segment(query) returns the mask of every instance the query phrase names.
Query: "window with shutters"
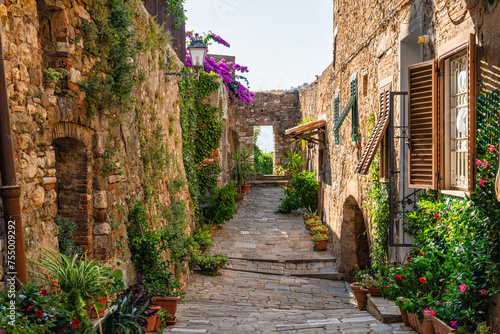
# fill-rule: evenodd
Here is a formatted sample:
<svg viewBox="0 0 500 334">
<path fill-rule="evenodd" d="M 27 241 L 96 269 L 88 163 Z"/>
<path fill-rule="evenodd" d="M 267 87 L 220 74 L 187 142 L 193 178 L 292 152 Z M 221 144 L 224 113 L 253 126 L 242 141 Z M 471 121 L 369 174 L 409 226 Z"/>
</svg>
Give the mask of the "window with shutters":
<svg viewBox="0 0 500 334">
<path fill-rule="evenodd" d="M 437 189 L 445 191 L 458 191 L 463 192 L 472 191 L 474 186 L 475 161 L 475 91 L 476 81 L 475 36 L 471 35 L 469 41 L 444 55 L 437 60 L 414 65 L 408 67 L 409 75 L 408 107 L 409 113 L 408 141 L 409 149 L 409 187 L 419 189 Z"/>
</svg>

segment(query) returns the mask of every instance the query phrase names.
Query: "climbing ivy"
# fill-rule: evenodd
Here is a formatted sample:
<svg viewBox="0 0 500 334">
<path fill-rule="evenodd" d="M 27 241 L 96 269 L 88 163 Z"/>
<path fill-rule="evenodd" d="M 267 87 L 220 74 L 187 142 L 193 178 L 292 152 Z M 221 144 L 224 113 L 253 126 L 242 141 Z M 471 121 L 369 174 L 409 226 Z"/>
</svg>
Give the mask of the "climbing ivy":
<svg viewBox="0 0 500 334">
<path fill-rule="evenodd" d="M 210 154 L 219 147 L 223 129 L 222 112 L 221 108 L 213 107 L 206 103 L 206 99 L 220 87 L 219 78 L 217 74 L 209 74 L 201 72 L 199 78 L 185 77 L 179 83 L 181 101 L 181 121 L 183 145 L 183 158 L 191 196 L 195 206 L 199 223 L 203 223 L 203 212 L 202 208 L 210 195 L 210 191 L 216 187 L 221 168 L 220 164 L 216 163 L 204 165 L 203 163 Z"/>
<path fill-rule="evenodd" d="M 184 8 L 184 0 L 165 0 L 166 4 L 167 10 L 166 14 L 169 15 L 173 14 L 174 20 L 174 28 L 178 29 L 180 27 L 185 24 L 186 20 L 187 20 L 186 15 L 185 16 L 186 11 Z"/>
<path fill-rule="evenodd" d="M 372 233 L 374 239 L 371 257 L 373 267 L 378 267 L 387 263 L 388 255 L 388 238 L 389 216 L 389 203 L 388 190 L 386 185 L 380 183 L 380 155 L 377 150 L 369 171 L 367 198 L 364 203 L 364 206 L 367 211 L 368 215 L 372 217 L 371 223 Z M 365 122 L 370 134 L 373 130 L 375 125 L 375 118 L 374 114 L 370 114 L 369 118 Z"/>
</svg>

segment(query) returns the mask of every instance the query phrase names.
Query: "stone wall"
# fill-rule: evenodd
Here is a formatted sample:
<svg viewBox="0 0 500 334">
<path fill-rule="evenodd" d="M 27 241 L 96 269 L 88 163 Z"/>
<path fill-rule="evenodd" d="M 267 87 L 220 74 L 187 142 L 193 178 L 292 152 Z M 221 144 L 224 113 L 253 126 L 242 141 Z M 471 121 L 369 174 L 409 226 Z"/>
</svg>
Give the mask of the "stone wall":
<svg viewBox="0 0 500 334">
<path fill-rule="evenodd" d="M 81 34 L 80 25 L 84 19 L 90 20 L 89 1 L 42 0 L 0 1 L 0 17 L 5 53 L 5 62 L 17 167 L 18 181 L 22 188 L 22 207 L 25 232 L 25 244 L 28 260 L 38 260 L 44 248 L 58 248 L 58 228 L 53 219 L 58 215 L 77 222 L 76 243 L 94 256 L 111 261 L 118 260 L 125 271 L 127 284 L 135 280 L 134 268 L 130 261 L 126 228 L 129 209 L 134 202 L 144 198 L 145 177 L 141 157 L 141 141 L 161 125 L 163 142 L 172 156 L 173 164 L 167 178 L 185 178 L 181 147 L 182 143 L 180 122 L 178 78 L 165 79 L 159 61 L 164 55 L 164 50 L 151 50 L 138 56 L 136 74 L 142 73 L 144 78 L 133 90 L 133 97 L 137 102 L 130 110 L 116 115 L 116 110 L 106 110 L 93 117 L 89 117 L 83 95 L 78 86 L 80 80 L 84 81 L 92 63 L 84 55 L 83 42 L 76 38 Z M 61 92 L 54 95 L 45 92 L 42 68 L 66 68 L 70 74 L 59 82 Z M 136 20 L 134 27 L 140 36 L 146 36 L 151 19 L 140 2 L 134 2 Z M 179 194 L 185 202 L 190 220 L 188 229 L 195 228 L 191 218 L 189 193 L 186 185 Z M 166 186 L 167 179 L 156 185 L 160 191 L 160 200 L 167 205 L 170 201 Z M 184 282 L 188 279 L 186 275 L 177 278 Z M 0 238 L 0 250 L 3 250 L 3 238 Z M 166 44 L 169 53 L 174 54 L 170 46 Z M 182 65 L 176 57 L 173 62 Z M 0 230 L 0 237 L 3 231 L 3 221 Z M 226 102 L 217 100 L 220 106 Z"/>
<path fill-rule="evenodd" d="M 279 166 L 283 164 L 286 153 L 292 146 L 291 138 L 285 136 L 285 130 L 296 126 L 301 120 L 300 104 L 298 90 L 291 92 L 257 92 L 254 98 L 255 102 L 251 104 L 237 100 L 230 103 L 230 120 L 231 126 L 237 134 L 239 138 L 239 146 L 245 146 L 253 152 L 254 126 L 273 126 L 274 139 L 273 166 Z"/>
<path fill-rule="evenodd" d="M 390 83 L 393 91 L 407 91 L 406 71 L 408 65 L 436 58 L 454 46 L 465 41 L 472 32 L 476 34 L 476 42 L 479 46 L 477 59 L 481 59 L 479 78 L 489 90 L 499 87 L 499 23 L 494 20 L 500 13 L 497 0 L 492 6 L 486 1 L 451 0 L 443 11 L 436 12 L 432 0 L 404 1 L 397 9 L 395 2 L 383 1 L 364 3 L 345 1 L 335 1 L 334 16 L 335 28 L 333 62 L 316 81 L 299 93 L 303 118 L 313 117 L 315 121 L 325 117 L 327 121 L 327 132 L 324 159 L 325 169 L 327 173 L 324 188 L 324 220 L 333 232 L 332 248 L 344 272 L 349 272 L 354 264 L 360 261 L 358 250 L 361 246 L 352 241 L 353 237 L 343 225 L 352 213 L 344 212 L 345 208 L 356 206 L 362 211 L 365 226 L 369 232 L 368 244 L 372 248 L 373 238 L 370 228 L 370 219 L 364 207 L 367 196 L 367 177 L 354 173 L 368 139 L 367 120 L 371 114 L 377 116 L 380 111 L 379 89 Z M 337 92 L 340 97 L 340 112 L 350 98 L 350 80 L 353 75 L 358 79 L 358 95 L 359 131 L 358 140 L 351 142 L 351 117 L 349 113 L 341 128 L 339 145 L 335 144 L 332 130 L 334 123 L 334 99 Z M 417 44 L 416 38 L 424 34 L 431 35 L 431 43 L 424 46 Z M 311 151 L 313 164 L 310 169 L 317 169 L 316 164 L 318 151 L 315 147 Z M 397 125 L 400 121 L 400 105 L 396 102 L 394 118 Z M 391 254 L 395 259 L 404 256 L 406 249 L 401 248 Z M 396 163 L 399 164 L 399 143 L 396 147 Z M 359 29 L 359 22 L 364 22 L 363 29 Z"/>
</svg>

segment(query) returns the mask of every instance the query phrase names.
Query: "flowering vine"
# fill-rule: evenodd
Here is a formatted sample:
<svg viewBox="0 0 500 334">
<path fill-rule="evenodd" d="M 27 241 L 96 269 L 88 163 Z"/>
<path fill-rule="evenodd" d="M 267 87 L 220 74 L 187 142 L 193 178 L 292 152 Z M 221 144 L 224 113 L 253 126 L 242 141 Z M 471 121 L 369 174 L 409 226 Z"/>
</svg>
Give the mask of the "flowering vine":
<svg viewBox="0 0 500 334">
<path fill-rule="evenodd" d="M 248 80 L 243 76 L 235 73 L 248 73 L 248 68 L 233 62 L 228 62 L 224 59 L 216 62 L 214 58 L 207 55 L 205 57 L 204 73 L 215 73 L 221 77 L 227 90 L 232 96 L 233 99 L 238 99 L 249 103 L 253 103 L 255 94 L 249 90 L 249 85 Z M 211 45 L 213 42 L 230 48 L 230 44 L 221 37 L 215 34 L 210 31 L 209 33 L 204 35 L 203 42 L 207 45 Z M 188 52 L 186 59 L 186 66 L 192 69 L 192 60 Z M 193 31 L 188 31 L 187 35 L 189 42 L 193 41 L 195 37 Z M 245 82 L 246 86 L 241 82 Z"/>
</svg>

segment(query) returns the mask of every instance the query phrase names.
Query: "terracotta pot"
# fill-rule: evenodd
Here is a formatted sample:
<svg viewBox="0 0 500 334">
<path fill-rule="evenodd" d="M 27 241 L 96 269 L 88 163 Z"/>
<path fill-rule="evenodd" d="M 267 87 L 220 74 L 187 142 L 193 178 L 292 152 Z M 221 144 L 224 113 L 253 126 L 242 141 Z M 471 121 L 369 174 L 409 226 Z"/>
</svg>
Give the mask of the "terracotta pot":
<svg viewBox="0 0 500 334">
<path fill-rule="evenodd" d="M 217 224 L 216 228 L 217 226 L 217 229 L 222 229 L 223 225 L 224 224 Z"/>
<path fill-rule="evenodd" d="M 324 239 L 326 240 L 323 240 L 315 242 L 315 244 L 313 248 L 314 251 L 323 251 L 327 250 L 328 239 Z"/>
<path fill-rule="evenodd" d="M 431 317 L 431 318 L 433 325 L 435 334 L 447 334 L 452 333 L 454 329 L 448 325 L 440 319 L 434 316 Z"/>
<path fill-rule="evenodd" d="M 240 193 L 239 191 L 236 201 L 239 202 L 243 200 L 246 194 L 246 192 L 245 191 L 241 191 Z"/>
<path fill-rule="evenodd" d="M 148 308 L 152 311 L 156 311 L 156 313 L 155 314 L 147 318 L 147 325 L 145 328 L 143 327 L 146 332 L 151 332 L 156 331 L 161 323 L 157 321 L 158 319 L 158 313 L 157 313 L 161 308 L 160 306 L 155 306 L 153 305 Z"/>
<path fill-rule="evenodd" d="M 408 313 L 408 319 L 411 327 L 415 329 L 418 332 L 422 334 L 435 334 L 433 324 L 431 318 L 431 316 L 428 316 L 424 315 L 424 320 L 422 324 L 418 319 L 417 315 L 416 315 L 412 313 Z"/>
<path fill-rule="evenodd" d="M 105 311 L 107 304 L 107 297 L 97 297 L 96 300 L 99 303 L 104 306 L 105 309 L 103 310 L 98 310 L 99 318 L 101 318 L 105 315 Z M 92 306 L 90 310 L 90 317 L 93 318 L 97 318 L 96 310 L 94 306 Z"/>
<path fill-rule="evenodd" d="M 213 236 L 213 234 L 216 228 L 214 225 L 212 228 L 211 226 L 211 236 Z"/>
<path fill-rule="evenodd" d="M 243 185 L 241 186 L 243 187 L 241 187 L 243 191 L 246 191 L 244 192 L 249 193 L 251 185 L 247 184 Z"/>
<path fill-rule="evenodd" d="M 378 297 L 382 296 L 382 295 L 381 291 L 379 287 L 368 287 L 369 293 L 370 295 L 374 297 Z"/>
<path fill-rule="evenodd" d="M 408 319 L 408 313 L 399 306 L 400 311 L 403 322 L 405 325 L 406 326 L 410 326 L 410 323 Z"/>
<path fill-rule="evenodd" d="M 364 310 L 366 309 L 367 301 L 367 296 L 361 291 L 362 287 L 361 285 L 357 285 L 357 283 L 351 283 L 350 286 L 353 291 L 354 294 L 357 302 L 358 308 L 360 310 Z"/>
<path fill-rule="evenodd" d="M 44 88 L 44 92 L 47 94 L 52 95 L 54 95 L 55 89 L 56 84 L 54 83 L 47 83 Z"/>
<path fill-rule="evenodd" d="M 289 183 L 290 184 L 286 184 L 286 187 L 290 189 L 292 192 L 294 190 L 294 186 L 293 185 Z"/>
<path fill-rule="evenodd" d="M 176 316 L 175 318 L 177 307 L 178 302 L 180 299 L 180 297 L 153 297 L 153 304 L 159 306 L 171 314 L 171 317 L 167 319 L 166 324 L 168 325 L 172 325 L 176 323 Z"/>
<path fill-rule="evenodd" d="M 319 224 L 309 224 L 311 225 L 307 225 L 306 228 L 306 230 L 307 228 L 310 232 L 313 227 L 317 227 L 321 225 Z"/>
<path fill-rule="evenodd" d="M 364 286 L 359 290 L 366 295 L 369 293 L 369 290 L 365 287 Z"/>
</svg>

